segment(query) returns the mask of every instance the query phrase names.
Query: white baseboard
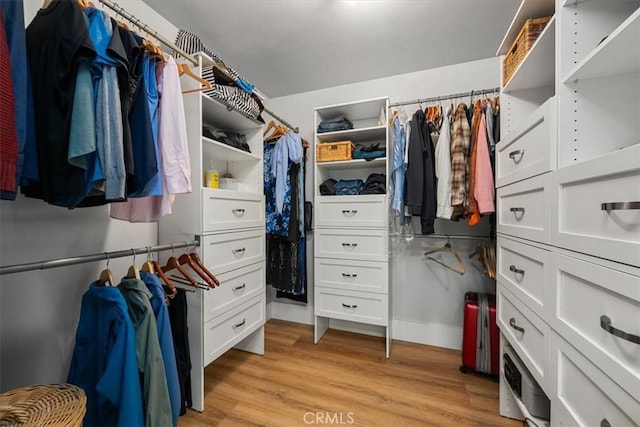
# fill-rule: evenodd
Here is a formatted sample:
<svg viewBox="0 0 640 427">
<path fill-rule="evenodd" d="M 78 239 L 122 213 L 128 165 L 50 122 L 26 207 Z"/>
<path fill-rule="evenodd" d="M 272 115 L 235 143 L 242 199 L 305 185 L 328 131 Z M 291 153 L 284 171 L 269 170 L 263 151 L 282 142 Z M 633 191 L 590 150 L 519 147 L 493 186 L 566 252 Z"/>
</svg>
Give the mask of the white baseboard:
<svg viewBox="0 0 640 427">
<path fill-rule="evenodd" d="M 458 350 L 461 350 L 462 342 L 462 328 L 454 326 L 432 323 L 423 323 L 400 320 L 392 319 L 392 339 L 399 340 L 415 343 Z"/>
</svg>

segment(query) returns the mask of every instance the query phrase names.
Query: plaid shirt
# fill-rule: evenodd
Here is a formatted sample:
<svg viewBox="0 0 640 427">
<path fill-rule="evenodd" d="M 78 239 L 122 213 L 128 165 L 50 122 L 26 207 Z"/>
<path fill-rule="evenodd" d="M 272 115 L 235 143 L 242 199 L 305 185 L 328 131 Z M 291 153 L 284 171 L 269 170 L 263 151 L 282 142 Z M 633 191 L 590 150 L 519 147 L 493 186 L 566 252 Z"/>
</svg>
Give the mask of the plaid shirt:
<svg viewBox="0 0 640 427">
<path fill-rule="evenodd" d="M 453 135 L 451 149 L 451 205 L 463 207 L 466 202 L 467 188 L 468 182 L 467 178 L 468 168 L 468 158 L 470 143 L 471 130 L 467 119 L 466 112 L 467 108 L 465 104 L 461 103 L 456 110 L 453 126 Z"/>
</svg>

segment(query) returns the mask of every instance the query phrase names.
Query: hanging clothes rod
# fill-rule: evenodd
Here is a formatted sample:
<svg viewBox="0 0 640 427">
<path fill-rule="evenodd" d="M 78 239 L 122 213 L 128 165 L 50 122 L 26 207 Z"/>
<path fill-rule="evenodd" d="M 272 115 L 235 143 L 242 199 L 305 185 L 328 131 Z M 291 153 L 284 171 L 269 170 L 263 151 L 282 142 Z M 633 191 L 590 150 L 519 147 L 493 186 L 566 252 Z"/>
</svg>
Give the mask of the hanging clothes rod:
<svg viewBox="0 0 640 427">
<path fill-rule="evenodd" d="M 479 240 L 490 239 L 490 236 L 459 235 L 436 234 L 422 235 L 407 235 L 403 236 L 399 234 L 392 234 L 391 237 L 405 237 L 409 239 L 414 238 L 443 239 L 447 239 L 470 240 Z"/>
<path fill-rule="evenodd" d="M 196 237 L 196 240 L 191 241 L 154 246 L 99 253 L 98 254 L 78 256 L 74 257 L 19 264 L 0 267 L 0 276 L 3 275 L 35 270 L 61 267 L 92 262 L 107 260 L 124 257 L 176 249 L 192 247 L 196 247 L 200 245 L 200 241 Z"/>
<path fill-rule="evenodd" d="M 396 102 L 389 104 L 389 107 L 393 107 L 406 105 L 441 101 L 459 98 L 463 98 L 471 96 L 480 96 L 491 93 L 499 93 L 501 88 L 496 86 L 495 88 L 484 89 L 480 90 L 473 90 L 469 92 L 464 92 L 453 94 L 433 97 L 427 98 L 423 98 L 407 101 L 402 101 Z"/>
<path fill-rule="evenodd" d="M 288 122 L 277 115 L 265 107 L 263 110 L 265 112 L 271 116 L 296 133 L 299 133 L 299 128 L 292 125 Z"/>
</svg>

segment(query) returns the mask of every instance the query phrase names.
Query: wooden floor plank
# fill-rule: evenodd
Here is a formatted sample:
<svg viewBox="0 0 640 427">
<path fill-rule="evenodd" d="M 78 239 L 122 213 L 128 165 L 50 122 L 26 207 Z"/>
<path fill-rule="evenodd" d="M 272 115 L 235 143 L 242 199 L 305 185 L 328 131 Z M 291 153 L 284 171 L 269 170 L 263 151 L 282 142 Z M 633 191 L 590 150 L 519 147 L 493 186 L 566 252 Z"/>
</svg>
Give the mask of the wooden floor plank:
<svg viewBox="0 0 640 427">
<path fill-rule="evenodd" d="M 394 426 L 483 426 L 510 427 L 521 426 L 519 422 L 498 416 L 498 384 L 489 378 L 459 373 L 460 352 L 399 341 L 393 342 L 391 359 L 384 358 L 384 339 L 330 329 L 318 344 L 313 344 L 313 327 L 284 321 L 272 320 L 266 324 L 265 356 L 261 356 L 232 349 L 205 369 L 205 410 L 202 414 L 190 409 L 179 421 L 179 427 L 212 426 L 272 426 L 277 427 L 319 425 Z"/>
</svg>

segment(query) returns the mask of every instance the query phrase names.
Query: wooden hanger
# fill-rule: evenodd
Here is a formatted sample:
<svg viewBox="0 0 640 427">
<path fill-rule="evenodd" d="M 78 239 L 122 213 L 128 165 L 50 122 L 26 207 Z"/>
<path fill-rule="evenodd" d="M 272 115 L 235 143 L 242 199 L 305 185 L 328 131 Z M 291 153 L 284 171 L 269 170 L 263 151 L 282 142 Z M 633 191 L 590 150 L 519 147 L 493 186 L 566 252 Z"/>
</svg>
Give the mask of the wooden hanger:
<svg viewBox="0 0 640 427">
<path fill-rule="evenodd" d="M 389 126 L 392 126 L 395 119 L 398 115 L 399 114 L 399 110 L 394 110 L 392 113 L 392 114 L 389 119 Z"/>
<path fill-rule="evenodd" d="M 425 252 L 426 259 L 433 261 L 441 265 L 450 270 L 462 275 L 466 272 L 465 266 L 460 256 L 451 243 L 447 242 L 444 246 Z M 432 254 L 438 252 L 447 252 L 451 253 L 454 257 L 457 263 L 457 268 L 448 265 L 439 260 L 429 256 L 431 254 Z"/>
<path fill-rule="evenodd" d="M 198 283 L 180 264 L 178 260 L 175 256 L 171 256 L 167 261 L 166 265 L 160 268 L 165 273 L 174 270 L 178 270 L 182 277 L 192 286 L 197 289 L 201 288 Z"/>
<path fill-rule="evenodd" d="M 109 256 L 107 252 L 105 252 L 105 253 L 107 260 L 107 265 L 105 269 L 101 272 L 98 281 L 99 285 L 104 286 L 116 286 L 116 282 L 115 281 L 112 273 L 110 269 L 109 268 Z"/>
<path fill-rule="evenodd" d="M 172 282 L 164 273 L 159 263 L 151 257 L 151 254 L 148 250 L 148 257 L 146 262 L 142 265 L 141 271 L 146 273 L 153 274 L 157 275 L 161 280 L 170 290 L 172 294 L 167 297 L 172 298 L 177 292 L 177 290 Z"/>
<path fill-rule="evenodd" d="M 212 84 L 195 73 L 189 65 L 184 63 L 178 64 L 177 65 L 178 72 L 180 76 L 185 75 L 185 74 L 203 85 L 200 88 L 187 90 L 182 92 L 184 94 L 198 92 L 212 88 Z"/>
<path fill-rule="evenodd" d="M 129 268 L 125 277 L 125 278 L 130 279 L 135 279 L 140 280 L 140 271 L 135 262 L 136 255 L 135 250 L 132 249 L 133 257 L 133 262 L 131 266 Z"/>
<path fill-rule="evenodd" d="M 214 282 L 216 286 L 220 286 L 220 282 L 219 281 L 215 276 L 206 266 L 199 256 L 196 252 L 192 252 L 189 254 L 193 261 L 199 266 L 201 270 L 211 278 Z"/>
<path fill-rule="evenodd" d="M 201 270 L 200 266 L 194 261 L 188 253 L 184 253 L 178 258 L 178 262 L 182 265 L 187 265 L 202 278 L 209 287 L 214 288 L 217 284 L 211 278 L 211 277 Z"/>
</svg>

